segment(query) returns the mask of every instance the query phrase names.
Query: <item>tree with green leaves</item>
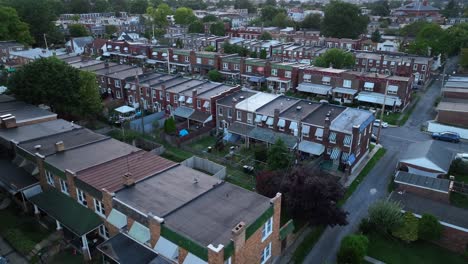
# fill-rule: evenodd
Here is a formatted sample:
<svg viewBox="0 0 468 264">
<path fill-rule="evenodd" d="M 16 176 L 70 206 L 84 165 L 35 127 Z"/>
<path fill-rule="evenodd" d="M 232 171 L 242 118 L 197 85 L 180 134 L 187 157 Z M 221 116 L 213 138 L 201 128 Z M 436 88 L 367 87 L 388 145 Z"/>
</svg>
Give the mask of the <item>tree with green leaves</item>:
<svg viewBox="0 0 468 264">
<path fill-rule="evenodd" d="M 219 20 L 217 16 L 216 18 L 216 16 L 212 14 L 209 14 L 205 16 L 202 19 L 202 21 L 206 23 L 209 22 L 217 22 Z"/>
<path fill-rule="evenodd" d="M 109 5 L 107 1 L 108 0 L 94 0 L 94 6 L 93 8 L 94 12 L 100 13 L 103 12 L 107 12 L 109 9 Z"/>
<path fill-rule="evenodd" d="M 28 45 L 33 43 L 34 41 L 29 32 L 29 28 L 27 24 L 21 21 L 17 14 L 16 10 L 10 7 L 0 7 L 0 40 L 15 40 L 21 43 Z"/>
<path fill-rule="evenodd" d="M 458 4 L 458 2 L 454 0 L 450 0 L 445 7 L 441 12 L 442 15 L 447 18 L 459 17 L 462 10 L 461 9 Z"/>
<path fill-rule="evenodd" d="M 266 6 L 275 6 L 277 5 L 277 1 L 275 0 L 267 0 L 263 3 L 265 7 Z"/>
<path fill-rule="evenodd" d="M 328 67 L 332 66 L 334 68 L 339 69 L 348 68 L 352 67 L 355 63 L 355 59 L 353 55 L 350 53 L 340 49 L 336 48 L 333 48 L 328 50 L 317 58 L 316 59 L 314 63 L 315 66 L 322 67 Z"/>
<path fill-rule="evenodd" d="M 308 14 L 300 24 L 300 27 L 304 29 L 311 29 L 320 30 L 321 19 L 322 19 L 320 14 Z"/>
<path fill-rule="evenodd" d="M 177 132 L 176 123 L 174 117 L 170 116 L 172 117 L 167 118 L 164 123 L 164 132 L 167 134 L 175 134 Z"/>
<path fill-rule="evenodd" d="M 205 31 L 205 27 L 203 23 L 198 19 L 197 19 L 188 26 L 188 33 L 204 33 Z"/>
<path fill-rule="evenodd" d="M 129 3 L 129 9 L 130 13 L 135 14 L 144 14 L 146 11 L 148 7 L 148 3 L 149 4 L 147 0 L 131 0 Z"/>
<path fill-rule="evenodd" d="M 146 11 L 146 12 L 150 17 L 152 22 L 156 28 L 165 28 L 168 24 L 167 16 L 172 14 L 172 11 L 168 4 L 162 3 L 157 6 L 157 8 L 152 7 L 148 7 Z"/>
<path fill-rule="evenodd" d="M 372 15 L 377 16 L 389 16 L 390 14 L 391 8 L 390 10 L 389 2 L 386 0 L 380 0 L 382 1 L 378 1 L 371 3 L 368 5 Z"/>
<path fill-rule="evenodd" d="M 68 26 L 70 36 L 73 37 L 80 37 L 89 36 L 89 34 L 90 34 L 88 30 L 84 25 L 80 24 L 72 24 Z"/>
<path fill-rule="evenodd" d="M 337 264 L 358 264 L 362 263 L 365 256 L 366 256 L 369 243 L 369 241 L 367 237 L 363 235 L 356 235 L 348 235 L 343 238 L 340 245 L 340 248 L 337 255 Z"/>
<path fill-rule="evenodd" d="M 259 37 L 260 40 L 271 40 L 272 38 L 271 32 L 270 34 L 268 31 L 264 31 Z"/>
<path fill-rule="evenodd" d="M 380 42 L 382 37 L 381 36 L 381 35 L 378 29 L 377 29 L 372 33 L 371 38 L 371 40 L 376 43 Z"/>
<path fill-rule="evenodd" d="M 129 10 L 129 1 L 127 0 L 107 0 L 112 11 L 117 12 L 124 12 Z"/>
<path fill-rule="evenodd" d="M 443 227 L 435 216 L 428 214 L 423 214 L 420 220 L 419 219 L 418 232 L 418 237 L 421 239 L 428 241 L 432 241 L 440 239 L 441 235 L 442 235 Z"/>
<path fill-rule="evenodd" d="M 380 200 L 371 205 L 368 210 L 369 216 L 369 222 L 375 227 L 377 231 L 383 234 L 389 234 L 393 231 L 401 227 L 403 220 L 401 212 L 402 208 L 401 204 L 394 202 L 390 201 Z"/>
<path fill-rule="evenodd" d="M 250 13 L 254 13 L 256 9 L 252 2 L 248 0 L 235 0 L 234 3 L 234 8 L 237 9 L 248 9 L 249 14 Z"/>
<path fill-rule="evenodd" d="M 210 29 L 210 33 L 217 36 L 225 36 L 225 26 L 223 22 L 219 21 L 220 22 L 213 23 L 211 24 Z"/>
<path fill-rule="evenodd" d="M 286 145 L 283 140 L 279 139 L 274 143 L 274 144 L 270 146 L 268 153 L 267 165 L 269 170 L 275 171 L 276 170 L 282 170 L 287 169 L 290 165 L 292 161 L 292 156 Z"/>
<path fill-rule="evenodd" d="M 463 48 L 462 50 L 461 48 L 460 63 L 460 64 L 463 68 L 468 69 L 468 48 Z"/>
<path fill-rule="evenodd" d="M 105 33 L 110 36 L 118 32 L 118 30 L 117 26 L 113 25 L 106 25 L 105 28 Z"/>
<path fill-rule="evenodd" d="M 260 18 L 263 23 L 271 23 L 276 15 L 280 13 L 285 13 L 285 11 L 286 10 L 277 8 L 274 6 L 270 6 L 268 5 L 263 7 L 262 6 Z"/>
<path fill-rule="evenodd" d="M 450 42 L 447 38 L 447 32 L 442 29 L 439 24 L 432 23 L 428 23 L 423 26 L 417 34 L 415 40 L 409 45 L 408 49 L 410 53 L 422 55 L 429 56 L 447 53 L 450 47 Z"/>
<path fill-rule="evenodd" d="M 102 112 L 102 105 L 100 97 L 98 85 L 96 81 L 96 76 L 93 72 L 85 71 L 79 71 L 80 82 L 79 97 L 80 99 L 78 111 L 78 115 L 83 118 L 87 120 L 91 120 L 95 119 L 98 114 Z"/>
<path fill-rule="evenodd" d="M 208 73 L 208 78 L 210 81 L 217 82 L 222 82 L 223 80 L 223 76 L 218 70 L 214 69 L 215 70 L 210 70 Z"/>
<path fill-rule="evenodd" d="M 267 51 L 266 49 L 262 49 L 260 52 L 259 57 L 261 59 L 266 59 L 268 54 L 267 55 Z"/>
<path fill-rule="evenodd" d="M 357 38 L 366 31 L 367 25 L 370 19 L 366 16 L 361 14 L 359 7 L 353 4 L 339 1 L 331 1 L 324 9 L 324 17 L 322 21 L 321 28 L 321 34 L 322 34 L 328 37 L 345 38 L 350 38 L 355 39 Z"/>
<path fill-rule="evenodd" d="M 181 7 L 177 8 L 174 15 L 175 23 L 181 25 L 188 25 L 196 20 L 197 20 L 197 18 L 194 14 L 192 9 L 185 7 Z"/>
<path fill-rule="evenodd" d="M 395 237 L 399 238 L 407 243 L 416 241 L 418 238 L 418 229 L 419 219 L 410 212 L 406 212 L 403 216 L 403 223 L 399 228 L 395 229 L 392 233 Z"/>
<path fill-rule="evenodd" d="M 253 58 L 257 58 L 258 56 L 257 52 L 255 50 L 251 52 L 250 53 L 250 57 Z"/>
<path fill-rule="evenodd" d="M 68 14 L 69 13 L 76 14 L 80 14 L 89 13 L 91 10 L 91 5 L 89 1 L 90 0 L 70 0 L 67 5 Z"/>
<path fill-rule="evenodd" d="M 216 48 L 214 46 L 210 45 L 208 46 L 203 50 L 210 52 L 215 52 L 216 50 Z"/>
</svg>

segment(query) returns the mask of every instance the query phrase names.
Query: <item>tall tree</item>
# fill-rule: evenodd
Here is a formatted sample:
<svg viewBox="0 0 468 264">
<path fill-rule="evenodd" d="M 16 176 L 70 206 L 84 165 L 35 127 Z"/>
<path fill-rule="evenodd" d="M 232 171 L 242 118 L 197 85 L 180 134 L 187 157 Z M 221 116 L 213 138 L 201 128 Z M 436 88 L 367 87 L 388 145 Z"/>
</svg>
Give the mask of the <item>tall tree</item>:
<svg viewBox="0 0 468 264">
<path fill-rule="evenodd" d="M 371 40 L 374 42 L 380 42 L 381 40 L 381 35 L 378 29 L 377 29 L 372 33 L 371 38 Z"/>
<path fill-rule="evenodd" d="M 441 12 L 444 17 L 449 18 L 455 17 L 459 17 L 462 10 L 461 9 L 458 4 L 455 0 L 450 0 L 445 7 Z"/>
<path fill-rule="evenodd" d="M 91 10 L 91 6 L 89 0 L 70 0 L 68 3 L 68 8 L 67 8 L 69 13 L 76 14 L 89 13 Z"/>
<path fill-rule="evenodd" d="M 129 4 L 130 13 L 135 14 L 143 14 L 145 13 L 147 8 L 148 8 L 148 1 L 146 0 L 131 0 Z"/>
<path fill-rule="evenodd" d="M 96 81 L 96 76 L 94 73 L 87 71 L 79 71 L 80 85 L 79 92 L 78 94 L 80 99 L 79 106 L 77 114 L 81 117 L 87 120 L 91 120 L 95 119 L 98 114 L 102 111 L 102 105 L 99 92 L 99 88 Z"/>
<path fill-rule="evenodd" d="M 152 7 L 148 7 L 146 13 L 151 17 L 152 21 L 157 28 L 165 28 L 168 24 L 167 16 L 172 14 L 172 11 L 168 4 L 163 3 L 163 4 L 158 5 L 157 8 Z"/>
<path fill-rule="evenodd" d="M 292 20 L 288 17 L 286 13 L 282 12 L 280 12 L 276 14 L 272 21 L 272 25 L 277 27 L 284 28 L 293 25 Z"/>
<path fill-rule="evenodd" d="M 347 214 L 337 205 L 344 195 L 344 190 L 337 177 L 316 171 L 306 170 L 303 168 L 296 168 L 288 171 L 276 172 L 263 172 L 257 175 L 257 182 L 256 187 L 258 192 L 266 196 L 271 197 L 277 192 L 281 192 L 284 196 L 284 201 L 283 205 L 295 220 L 304 220 L 313 225 L 326 225 L 331 226 L 348 224 L 346 218 Z"/>
<path fill-rule="evenodd" d="M 89 32 L 87 28 L 84 25 L 80 24 L 72 24 L 68 26 L 69 30 L 69 33 L 71 37 L 80 37 L 89 36 Z"/>
<path fill-rule="evenodd" d="M 259 57 L 261 59 L 266 59 L 267 57 L 267 53 L 266 49 L 262 49 L 260 52 Z"/>
<path fill-rule="evenodd" d="M 377 16 L 389 16 L 391 11 L 390 9 L 389 2 L 386 0 L 382 0 L 384 1 L 377 1 L 373 3 L 370 3 L 369 6 L 372 15 Z"/>
<path fill-rule="evenodd" d="M 223 76 L 218 70 L 214 69 L 215 70 L 210 70 L 208 73 L 208 78 L 210 81 L 217 82 L 221 82 L 223 80 Z"/>
<path fill-rule="evenodd" d="M 234 0 L 234 8 L 237 9 L 248 9 L 249 14 L 250 13 L 254 13 L 255 11 L 255 7 L 252 3 L 251 1 L 247 0 Z"/>
<path fill-rule="evenodd" d="M 223 22 L 220 21 L 212 24 L 211 23 L 210 30 L 211 34 L 218 36 L 225 36 L 225 26 Z"/>
<path fill-rule="evenodd" d="M 320 29 L 321 19 L 321 15 L 319 14 L 308 14 L 300 24 L 300 27 L 306 29 L 314 29 L 318 30 Z"/>
<path fill-rule="evenodd" d="M 96 12 L 100 13 L 101 12 L 107 12 L 109 9 L 109 2 L 108 4 L 107 0 L 95 0 L 94 2 L 93 11 Z"/>
<path fill-rule="evenodd" d="M 14 40 L 20 42 L 24 44 L 32 44 L 34 41 L 29 32 L 29 29 L 27 24 L 21 21 L 17 14 L 16 10 L 10 7 L 0 7 L 0 40 Z"/>
<path fill-rule="evenodd" d="M 321 26 L 321 33 L 326 36 L 330 37 L 345 38 L 358 38 L 360 34 L 364 33 L 367 27 L 369 21 L 368 17 L 361 14 L 360 9 L 356 5 L 348 3 L 337 1 L 332 1 L 325 7 L 324 12 L 325 14 Z"/>
<path fill-rule="evenodd" d="M 216 17 L 216 16 L 212 14 L 209 14 L 207 15 L 202 18 L 203 23 L 204 22 L 214 22 L 218 21 L 218 17 Z"/>
<path fill-rule="evenodd" d="M 203 33 L 205 32 L 205 28 L 203 23 L 199 20 L 197 19 L 188 26 L 188 32 L 191 33 Z"/>
<path fill-rule="evenodd" d="M 129 2 L 126 0 L 108 0 L 109 6 L 110 6 L 112 11 L 117 12 L 124 12 L 128 11 L 128 6 Z"/>
<path fill-rule="evenodd" d="M 272 39 L 272 35 L 267 31 L 264 31 L 259 37 L 260 40 L 270 40 Z"/>
<path fill-rule="evenodd" d="M 283 140 L 279 139 L 271 146 L 270 147 L 268 153 L 267 163 L 269 170 L 279 170 L 288 168 L 292 161 L 291 154 Z"/>
<path fill-rule="evenodd" d="M 354 65 L 355 61 L 354 56 L 350 53 L 340 49 L 334 48 L 327 50 L 324 54 L 320 55 L 315 61 L 314 65 L 316 66 L 323 67 L 328 67 L 332 66 L 334 68 L 341 69 L 350 67 Z"/>
<path fill-rule="evenodd" d="M 189 8 L 183 7 L 179 7 L 181 8 L 177 8 L 174 15 L 175 23 L 177 24 L 184 25 L 188 25 L 193 22 L 197 19 L 195 15 L 193 14 L 193 10 Z"/>
</svg>

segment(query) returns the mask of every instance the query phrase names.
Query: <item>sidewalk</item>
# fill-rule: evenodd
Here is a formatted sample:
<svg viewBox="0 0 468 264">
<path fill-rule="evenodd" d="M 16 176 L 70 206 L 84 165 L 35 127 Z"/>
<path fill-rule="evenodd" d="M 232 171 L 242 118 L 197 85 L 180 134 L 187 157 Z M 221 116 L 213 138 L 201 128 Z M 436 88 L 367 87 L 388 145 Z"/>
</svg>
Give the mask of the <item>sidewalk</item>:
<svg viewBox="0 0 468 264">
<path fill-rule="evenodd" d="M 25 264 L 29 263 L 22 255 L 17 252 L 1 237 L 0 238 L 0 255 L 6 258 L 9 263 L 16 264 Z"/>
<path fill-rule="evenodd" d="M 379 145 L 375 145 L 371 152 L 368 153 L 366 157 L 364 157 L 364 158 L 358 166 L 353 172 L 346 180 L 343 185 L 348 188 L 361 172 L 370 160 L 377 152 L 377 151 L 383 147 L 382 145 L 378 144 Z"/>
</svg>

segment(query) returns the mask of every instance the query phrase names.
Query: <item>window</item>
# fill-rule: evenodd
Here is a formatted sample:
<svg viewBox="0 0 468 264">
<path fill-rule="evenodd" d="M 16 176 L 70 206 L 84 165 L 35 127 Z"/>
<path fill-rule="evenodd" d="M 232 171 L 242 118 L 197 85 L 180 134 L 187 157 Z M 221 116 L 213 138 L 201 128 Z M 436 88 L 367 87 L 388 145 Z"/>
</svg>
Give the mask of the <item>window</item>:
<svg viewBox="0 0 468 264">
<path fill-rule="evenodd" d="M 218 109 L 218 114 L 219 116 L 223 116 L 223 109 L 224 108 L 220 107 Z"/>
<path fill-rule="evenodd" d="M 60 180 L 61 191 L 66 194 L 69 195 L 69 191 L 68 184 L 67 182 L 61 179 Z"/>
<path fill-rule="evenodd" d="M 426 71 L 426 65 L 422 65 L 421 71 Z"/>
<path fill-rule="evenodd" d="M 46 175 L 46 179 L 48 184 L 52 186 L 54 186 L 54 178 L 52 173 L 48 171 L 45 171 Z"/>
<path fill-rule="evenodd" d="M 234 70 L 239 70 L 240 68 L 239 64 L 234 64 Z"/>
<path fill-rule="evenodd" d="M 128 100 L 130 104 L 133 104 L 133 96 L 129 95 L 131 96 L 128 96 Z"/>
<path fill-rule="evenodd" d="M 208 61 L 208 65 L 214 65 L 214 60 L 213 59 L 209 59 Z"/>
<path fill-rule="evenodd" d="M 273 76 L 277 76 L 277 69 L 272 69 L 271 72 L 272 77 Z"/>
<path fill-rule="evenodd" d="M 241 120 L 241 111 L 238 111 L 236 112 L 237 120 Z"/>
<path fill-rule="evenodd" d="M 77 188 L 76 187 L 77 197 L 78 202 L 85 206 L 87 206 L 86 194 L 81 190 Z"/>
<path fill-rule="evenodd" d="M 413 66 L 413 70 L 416 71 L 417 71 L 418 67 L 418 64 L 414 64 Z"/>
<path fill-rule="evenodd" d="M 178 103 L 178 95 L 174 95 L 174 102 L 177 103 Z"/>
<path fill-rule="evenodd" d="M 383 62 L 383 65 L 387 65 L 387 61 L 385 59 Z"/>
<path fill-rule="evenodd" d="M 107 78 L 107 83 L 110 84 L 111 84 L 111 79 L 109 78 Z"/>
<path fill-rule="evenodd" d="M 358 142 L 357 145 L 359 146 L 361 142 L 361 140 L 362 134 L 359 134 Z"/>
<path fill-rule="evenodd" d="M 252 124 L 253 118 L 253 114 L 251 113 L 247 113 L 247 123 Z"/>
<path fill-rule="evenodd" d="M 167 91 L 166 94 L 166 101 L 170 102 L 170 95 Z"/>
<path fill-rule="evenodd" d="M 228 118 L 232 118 L 232 109 L 230 108 L 227 109 L 227 114 Z"/>
<path fill-rule="evenodd" d="M 140 96 L 144 96 L 144 92 L 143 94 L 144 90 L 143 92 L 143 87 L 141 87 L 139 88 Z"/>
<path fill-rule="evenodd" d="M 365 82 L 364 86 L 364 90 L 367 91 L 373 91 L 374 87 L 374 83 L 370 82 Z"/>
<path fill-rule="evenodd" d="M 189 56 L 185 56 L 184 60 L 186 61 L 184 62 L 190 62 L 190 57 Z"/>
<path fill-rule="evenodd" d="M 108 230 L 105 225 L 101 225 L 99 228 L 99 234 L 102 238 L 107 239 L 109 239 L 109 234 Z"/>
<path fill-rule="evenodd" d="M 223 63 L 223 69 L 227 70 L 228 68 L 228 63 Z"/>
<path fill-rule="evenodd" d="M 360 147 L 358 147 L 356 153 L 356 157 L 359 157 L 360 153 Z"/>
<path fill-rule="evenodd" d="M 202 64 L 202 59 L 200 58 L 196 58 L 196 63 L 198 64 Z"/>
<path fill-rule="evenodd" d="M 252 72 L 252 66 L 247 66 L 246 72 Z"/>
<path fill-rule="evenodd" d="M 284 74 L 286 78 L 290 78 L 291 76 L 291 71 L 285 71 L 285 72 Z"/>
<path fill-rule="evenodd" d="M 265 223 L 263 226 L 262 233 L 262 242 L 268 238 L 272 232 L 273 217 L 270 217 Z"/>
<path fill-rule="evenodd" d="M 120 80 L 114 80 L 115 87 L 116 87 L 120 88 L 121 86 L 120 87 L 121 83 Z"/>
<path fill-rule="evenodd" d="M 346 88 L 351 88 L 352 82 L 351 80 L 344 80 L 343 83 L 343 87 Z"/>
<path fill-rule="evenodd" d="M 261 257 L 261 264 L 263 264 L 267 262 L 271 256 L 271 248 L 272 244 L 271 242 L 263 249 Z"/>
<path fill-rule="evenodd" d="M 331 148 L 327 148 L 327 155 L 330 155 L 331 153 Z"/>
<path fill-rule="evenodd" d="M 94 199 L 95 212 L 100 215 L 105 217 L 105 209 L 104 205 L 101 201 Z"/>
<path fill-rule="evenodd" d="M 201 109 L 201 100 L 197 100 L 197 108 L 200 109 Z"/>
<path fill-rule="evenodd" d="M 122 98 L 121 95 L 121 91 L 120 90 L 116 90 L 116 97 L 117 99 L 121 99 Z"/>
</svg>

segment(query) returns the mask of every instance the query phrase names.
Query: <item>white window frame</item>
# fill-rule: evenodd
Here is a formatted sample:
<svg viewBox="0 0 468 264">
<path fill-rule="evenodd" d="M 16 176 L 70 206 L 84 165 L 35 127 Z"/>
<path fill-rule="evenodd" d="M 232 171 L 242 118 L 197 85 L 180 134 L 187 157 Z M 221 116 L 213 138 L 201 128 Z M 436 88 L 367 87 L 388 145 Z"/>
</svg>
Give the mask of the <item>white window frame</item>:
<svg viewBox="0 0 468 264">
<path fill-rule="evenodd" d="M 114 83 L 115 87 L 121 88 L 119 87 L 121 87 L 121 83 L 120 80 L 114 80 Z"/>
<path fill-rule="evenodd" d="M 62 193 L 69 195 L 70 195 L 69 191 L 69 187 L 67 182 L 65 180 L 61 179 L 59 179 L 60 183 L 60 185 Z"/>
<path fill-rule="evenodd" d="M 189 56 L 185 56 L 184 59 L 185 62 L 190 62 L 190 57 Z"/>
<path fill-rule="evenodd" d="M 121 93 L 121 91 L 120 90 L 116 90 L 116 97 L 117 99 L 121 99 L 122 98 Z"/>
<path fill-rule="evenodd" d="M 233 109 L 229 108 L 227 110 L 227 116 L 228 118 L 232 118 L 232 110 Z"/>
<path fill-rule="evenodd" d="M 46 173 L 46 177 L 47 183 L 51 186 L 55 187 L 55 183 L 54 176 L 51 172 L 46 170 L 45 173 Z"/>
<path fill-rule="evenodd" d="M 170 93 L 168 92 L 166 92 L 166 101 L 170 102 Z"/>
<path fill-rule="evenodd" d="M 224 108 L 220 107 L 218 109 L 218 114 L 219 116 L 223 116 L 223 109 Z"/>
<path fill-rule="evenodd" d="M 86 193 L 84 191 L 77 188 L 76 189 L 77 197 L 77 201 L 82 205 L 86 207 L 87 207 Z"/>
<path fill-rule="evenodd" d="M 236 120 L 240 121 L 242 118 L 242 116 L 241 111 L 237 110 L 236 113 Z"/>
<path fill-rule="evenodd" d="M 196 58 L 196 63 L 198 64 L 202 64 L 202 59 L 200 58 Z"/>
<path fill-rule="evenodd" d="M 291 73 L 292 75 L 291 71 L 285 71 L 284 74 L 285 78 L 291 78 Z"/>
<path fill-rule="evenodd" d="M 273 227 L 273 217 L 270 217 L 265 223 L 263 226 L 262 231 L 262 242 L 266 240 L 272 233 Z"/>
<path fill-rule="evenodd" d="M 248 65 L 246 68 L 246 72 L 250 72 L 248 73 L 252 72 L 252 66 Z"/>
<path fill-rule="evenodd" d="M 240 65 L 238 64 L 234 64 L 234 70 L 239 70 L 240 69 Z"/>
<path fill-rule="evenodd" d="M 421 70 L 422 71 L 426 71 L 426 66 L 428 65 L 422 65 Z"/>
<path fill-rule="evenodd" d="M 99 227 L 99 235 L 103 238 L 107 240 L 108 238 L 109 240 L 109 232 L 106 226 L 104 224 L 100 226 Z"/>
<path fill-rule="evenodd" d="M 223 63 L 223 68 L 224 70 L 228 70 L 229 66 L 229 64 L 227 63 Z"/>
<path fill-rule="evenodd" d="M 105 217 L 105 208 L 104 204 L 100 201 L 94 198 L 93 201 L 94 199 L 94 204 L 95 212 L 99 215 L 103 217 Z"/>
<path fill-rule="evenodd" d="M 413 71 L 417 71 L 418 67 L 418 64 L 414 64 L 413 67 Z"/>
<path fill-rule="evenodd" d="M 267 262 L 271 257 L 271 251 L 272 243 L 270 242 L 262 251 L 261 260 L 261 264 L 263 264 Z"/>
<path fill-rule="evenodd" d="M 213 59 L 209 59 L 208 61 L 208 65 L 214 65 L 214 60 Z"/>
<path fill-rule="evenodd" d="M 273 76 L 277 76 L 278 72 L 278 70 L 276 69 L 271 69 L 271 75 Z"/>
<path fill-rule="evenodd" d="M 352 86 L 352 81 L 350 80 L 345 79 L 344 81 L 343 79 L 343 87 L 346 88 L 351 88 Z"/>
</svg>

